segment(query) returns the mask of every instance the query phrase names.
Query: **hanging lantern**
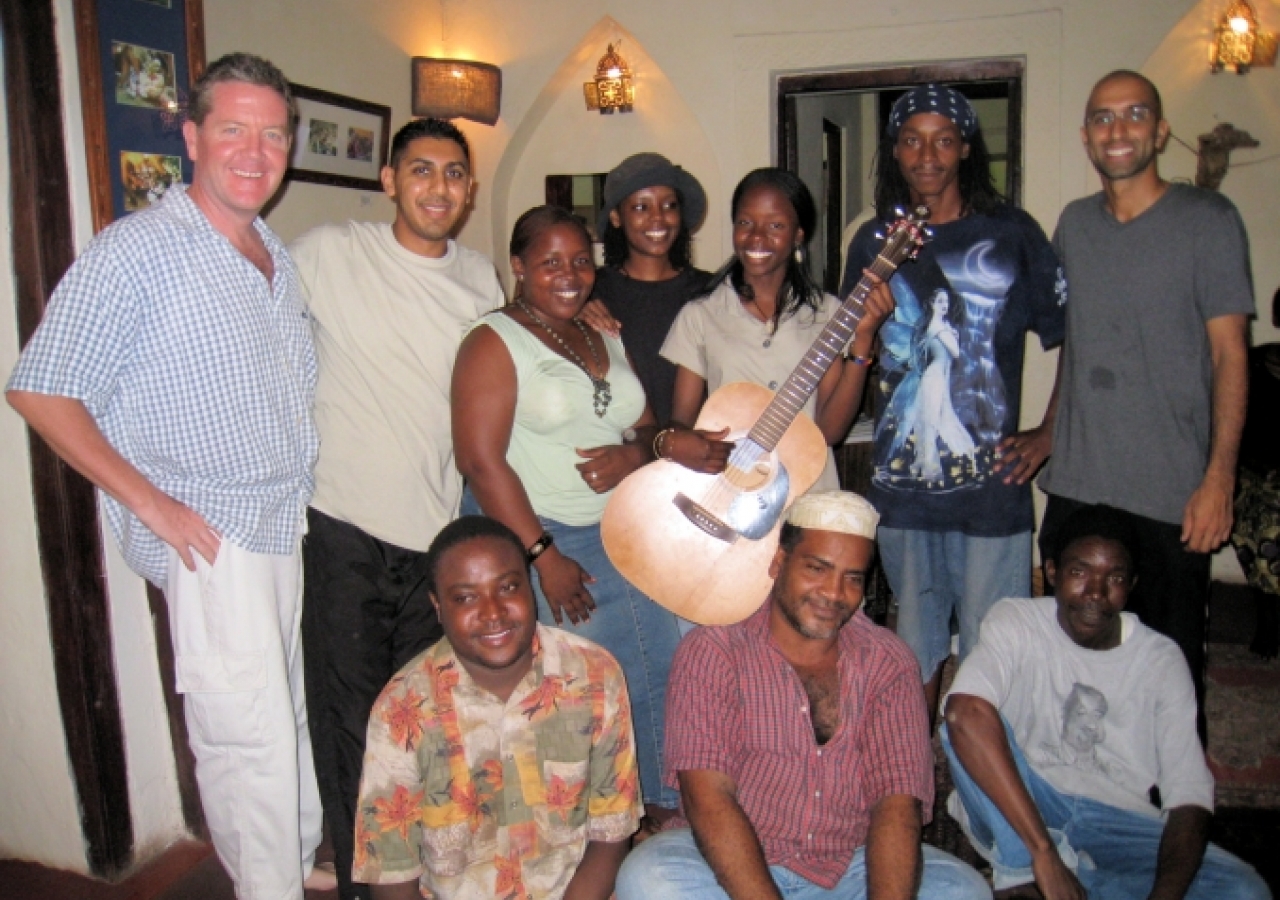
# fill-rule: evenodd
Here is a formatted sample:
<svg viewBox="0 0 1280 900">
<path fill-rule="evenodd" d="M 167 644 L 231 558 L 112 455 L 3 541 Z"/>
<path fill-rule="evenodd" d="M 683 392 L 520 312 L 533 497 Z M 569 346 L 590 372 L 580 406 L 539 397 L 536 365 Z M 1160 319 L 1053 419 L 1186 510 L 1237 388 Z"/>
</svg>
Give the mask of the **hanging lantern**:
<svg viewBox="0 0 1280 900">
<path fill-rule="evenodd" d="M 598 110 L 602 114 L 611 114 L 616 111 L 625 113 L 633 111 L 634 91 L 630 69 L 625 61 L 615 50 L 611 43 L 598 63 L 595 78 L 591 81 L 583 84 L 587 110 Z"/>
</svg>

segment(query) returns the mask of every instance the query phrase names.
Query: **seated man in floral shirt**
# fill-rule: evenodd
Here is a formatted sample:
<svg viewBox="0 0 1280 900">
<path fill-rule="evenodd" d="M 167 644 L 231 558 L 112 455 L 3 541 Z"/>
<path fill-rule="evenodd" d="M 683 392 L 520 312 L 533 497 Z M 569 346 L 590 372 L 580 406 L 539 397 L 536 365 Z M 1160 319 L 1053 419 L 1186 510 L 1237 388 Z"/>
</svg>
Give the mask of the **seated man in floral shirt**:
<svg viewBox="0 0 1280 900">
<path fill-rule="evenodd" d="M 533 900 L 608 898 L 642 811 L 626 687 L 619 665 L 603 648 L 565 632 L 537 624 L 525 550 L 509 528 L 487 517 L 467 516 L 445 526 L 428 550 L 429 590 L 446 637 L 404 667 L 383 690 L 371 713 L 358 805 L 353 880 L 372 884 L 374 900 L 419 899 L 421 890 L 438 900 L 526 898 Z"/>
</svg>

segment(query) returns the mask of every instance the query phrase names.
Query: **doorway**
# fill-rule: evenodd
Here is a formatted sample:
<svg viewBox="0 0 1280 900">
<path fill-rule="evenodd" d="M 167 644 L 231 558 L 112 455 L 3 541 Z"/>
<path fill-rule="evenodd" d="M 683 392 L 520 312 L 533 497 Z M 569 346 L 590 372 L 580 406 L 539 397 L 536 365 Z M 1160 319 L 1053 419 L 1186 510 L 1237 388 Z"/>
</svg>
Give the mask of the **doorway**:
<svg viewBox="0 0 1280 900">
<path fill-rule="evenodd" d="M 893 104 L 904 92 L 920 84 L 939 83 L 955 88 L 973 103 L 991 156 L 991 170 L 996 184 L 1012 204 L 1020 205 L 1022 189 L 1023 60 L 996 59 L 838 72 L 812 73 L 779 76 L 777 84 L 777 165 L 797 174 L 808 185 L 818 207 L 819 221 L 808 258 L 815 281 L 833 294 L 841 281 L 845 251 L 856 227 L 872 215 L 875 158 L 878 142 Z"/>
</svg>

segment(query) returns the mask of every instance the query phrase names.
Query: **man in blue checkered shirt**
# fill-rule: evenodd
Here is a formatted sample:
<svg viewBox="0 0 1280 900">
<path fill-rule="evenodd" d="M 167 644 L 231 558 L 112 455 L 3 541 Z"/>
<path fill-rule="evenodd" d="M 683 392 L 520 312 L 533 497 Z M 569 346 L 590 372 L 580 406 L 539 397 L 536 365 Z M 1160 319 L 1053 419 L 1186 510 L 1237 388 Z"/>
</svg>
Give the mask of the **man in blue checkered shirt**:
<svg viewBox="0 0 1280 900">
<path fill-rule="evenodd" d="M 283 74 L 265 59 L 234 53 L 214 62 L 193 89 L 183 136 L 195 170 L 190 188 L 173 187 L 158 204 L 106 228 L 66 274 L 7 384 L 9 402 L 64 459 L 101 489 L 108 521 L 132 569 L 166 590 L 172 621 L 177 686 L 184 704 L 204 810 L 216 849 L 242 897 L 301 900 L 322 827 L 307 727 L 299 633 L 301 585 L 299 544 L 319 440 L 310 413 L 317 371 L 309 321 L 299 290 L 297 273 L 280 241 L 257 216 L 282 181 L 292 137 L 291 94 Z"/>
</svg>

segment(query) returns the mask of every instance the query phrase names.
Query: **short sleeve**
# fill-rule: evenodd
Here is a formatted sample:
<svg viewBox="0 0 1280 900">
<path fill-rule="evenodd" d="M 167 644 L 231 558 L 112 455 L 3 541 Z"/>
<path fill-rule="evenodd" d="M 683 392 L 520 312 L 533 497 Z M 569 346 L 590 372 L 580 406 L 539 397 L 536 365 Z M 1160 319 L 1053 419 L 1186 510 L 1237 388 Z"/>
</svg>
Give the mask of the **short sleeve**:
<svg viewBox="0 0 1280 900">
<path fill-rule="evenodd" d="M 1196 229 L 1195 296 L 1200 315 L 1204 321 L 1226 315 L 1251 315 L 1255 313 L 1254 296 L 1247 236 L 1242 220 L 1236 208 L 1227 198 L 1215 194 L 1206 199 L 1201 214 L 1193 219 Z"/>
<path fill-rule="evenodd" d="M 1039 336 L 1042 347 L 1048 349 L 1061 343 L 1065 336 L 1065 307 L 1068 295 L 1066 278 L 1058 255 L 1038 223 L 1029 214 L 1019 211 L 1019 225 L 1022 232 L 1024 249 L 1023 282 L 1018 288 L 1025 293 L 1031 321 L 1031 329 Z"/>
<path fill-rule="evenodd" d="M 415 679 L 402 674 L 391 681 L 376 701 L 370 715 L 356 812 L 355 845 L 352 880 L 363 883 L 400 883 L 417 879 L 423 871 L 418 851 L 422 841 L 421 809 L 424 803 L 425 783 L 418 760 L 418 742 L 422 739 L 426 714 L 423 692 L 415 687 Z"/>
<path fill-rule="evenodd" d="M 592 741 L 588 777 L 589 786 L 587 839 L 591 841 L 618 842 L 631 836 L 638 828 L 642 807 L 640 799 L 634 735 L 630 712 L 630 703 L 624 676 L 619 665 L 610 657 L 599 651 L 598 677 L 602 685 L 603 704 Z"/>
<path fill-rule="evenodd" d="M 889 679 L 877 686 L 865 730 L 867 737 L 867 763 L 864 768 L 864 784 L 866 801 L 869 809 L 885 797 L 898 795 L 913 796 L 920 800 L 925 820 L 929 819 L 934 797 L 934 765 L 929 724 L 919 680 L 919 671 L 914 660 L 904 648 L 902 664 L 895 666 Z"/>
<path fill-rule="evenodd" d="M 700 770 L 716 771 L 732 775 L 735 748 L 741 746 L 740 733 L 743 714 L 741 696 L 734 673 L 734 664 L 723 647 L 716 642 L 710 629 L 695 629 L 679 644 L 671 669 L 666 711 L 665 783 L 678 790 L 678 772 Z"/>
<path fill-rule="evenodd" d="M 113 395 L 121 374 L 133 356 L 145 301 L 140 274 L 131 268 L 119 245 L 117 231 L 98 237 L 68 271 L 56 289 L 39 327 L 26 345 L 5 389 L 68 397 L 81 400 L 92 413 L 101 410 Z"/>
<path fill-rule="evenodd" d="M 677 317 L 660 349 L 660 355 L 674 364 L 682 366 L 702 378 L 707 379 L 708 367 L 706 353 L 706 331 L 707 299 L 686 304 Z"/>
<path fill-rule="evenodd" d="M 318 276 L 324 227 L 310 230 L 289 245 L 288 251 L 297 269 L 304 299 L 310 305 L 314 287 Z"/>
<path fill-rule="evenodd" d="M 1187 805 L 1199 806 L 1211 812 L 1214 808 L 1214 781 L 1206 763 L 1196 728 L 1197 707 L 1194 689 L 1189 670 L 1181 653 L 1170 646 L 1164 655 L 1165 665 L 1153 667 L 1153 683 L 1160 686 L 1155 705 L 1156 722 L 1153 732 L 1156 737 L 1157 781 L 1163 807 L 1167 810 Z"/>
<path fill-rule="evenodd" d="M 1027 642 L 1029 635 L 1018 635 L 1015 604 L 1020 601 L 1005 599 L 993 606 L 980 627 L 979 640 L 961 666 L 947 695 L 962 694 L 978 697 L 1001 709 L 1008 697 L 1017 663 L 1015 655 L 1018 646 Z"/>
</svg>

